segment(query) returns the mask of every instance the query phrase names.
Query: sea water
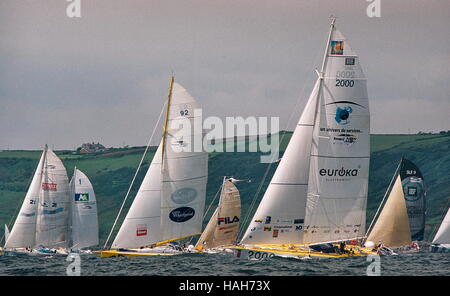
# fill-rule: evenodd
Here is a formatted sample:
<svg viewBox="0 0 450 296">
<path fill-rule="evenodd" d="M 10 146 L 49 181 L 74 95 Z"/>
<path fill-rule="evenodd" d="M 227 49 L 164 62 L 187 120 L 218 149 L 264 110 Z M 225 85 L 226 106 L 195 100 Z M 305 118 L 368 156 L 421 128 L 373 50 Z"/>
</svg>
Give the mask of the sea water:
<svg viewBox="0 0 450 296">
<path fill-rule="evenodd" d="M 132 258 L 124 257 L 102 258 L 97 254 L 81 254 L 79 262 L 79 273 L 83 276 L 186 276 L 194 275 L 199 276 L 334 276 L 364 276 L 368 274 L 369 267 L 372 262 L 366 257 L 297 259 L 289 258 L 273 258 L 262 261 L 252 261 L 236 258 L 231 253 L 215 254 L 196 254 L 192 253 L 165 257 L 136 257 Z M 379 262 L 379 274 L 383 276 L 450 276 L 450 253 L 431 253 L 424 250 L 420 252 L 393 256 L 381 256 Z M 0 256 L 0 276 L 64 276 L 71 272 L 70 264 L 74 264 L 73 260 L 64 255 L 39 255 L 35 256 L 25 255 Z"/>
</svg>

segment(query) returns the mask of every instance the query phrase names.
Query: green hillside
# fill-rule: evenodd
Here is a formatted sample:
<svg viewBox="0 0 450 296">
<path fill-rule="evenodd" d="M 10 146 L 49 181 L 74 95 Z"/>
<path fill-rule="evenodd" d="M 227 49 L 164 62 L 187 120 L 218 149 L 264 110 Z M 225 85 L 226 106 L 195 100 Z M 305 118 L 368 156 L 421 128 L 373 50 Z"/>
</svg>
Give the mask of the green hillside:
<svg viewBox="0 0 450 296">
<path fill-rule="evenodd" d="M 427 238 L 440 221 L 442 213 L 450 196 L 450 152 L 450 134 L 441 134 L 414 135 L 371 135 L 371 157 L 367 221 L 370 222 L 380 202 L 401 157 L 404 156 L 417 164 L 424 175 L 428 192 L 427 196 L 428 212 L 426 235 Z M 144 147 L 125 149 L 117 149 L 113 152 L 94 155 L 75 155 L 70 151 L 58 151 L 57 153 L 62 159 L 70 177 L 75 166 L 87 174 L 94 186 L 98 201 L 100 228 L 100 241 L 104 242 L 110 230 L 142 155 Z M 207 189 L 207 206 L 211 202 L 220 185 L 224 175 L 251 179 L 251 183 L 238 183 L 242 198 L 243 218 L 247 215 L 252 201 L 269 164 L 260 163 L 260 153 L 241 152 L 209 153 L 209 175 Z M 2 151 L 0 155 L 0 225 L 12 225 L 22 202 L 42 151 Z M 125 208 L 125 214 L 147 170 L 155 149 L 153 148 L 148 154 L 138 175 Z M 273 163 L 268 172 L 267 177 L 252 209 L 255 210 L 275 170 L 278 163 Z M 292 133 L 286 131 L 280 145 L 283 152 Z M 209 220 L 212 210 L 205 218 L 205 224 Z"/>
</svg>

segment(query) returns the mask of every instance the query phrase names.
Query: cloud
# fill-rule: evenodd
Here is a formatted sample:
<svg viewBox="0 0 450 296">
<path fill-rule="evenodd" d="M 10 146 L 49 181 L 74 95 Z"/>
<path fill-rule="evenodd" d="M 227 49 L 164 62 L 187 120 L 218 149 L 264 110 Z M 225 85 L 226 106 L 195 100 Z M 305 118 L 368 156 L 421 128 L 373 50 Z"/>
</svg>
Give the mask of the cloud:
<svg viewBox="0 0 450 296">
<path fill-rule="evenodd" d="M 41 148 L 44 139 L 62 148 L 72 148 L 86 141 L 99 141 L 106 145 L 145 145 L 167 94 L 169 76 L 173 70 L 177 80 L 204 106 L 204 116 L 280 116 L 280 127 L 285 128 L 290 117 L 295 124 L 300 115 L 316 78 L 314 68 L 319 67 L 324 49 L 330 13 L 338 16 L 337 24 L 359 55 L 367 78 L 372 115 L 372 131 L 382 133 L 448 129 L 448 101 L 450 69 L 448 62 L 450 40 L 446 38 L 450 11 L 448 1 L 382 1 L 382 18 L 368 18 L 364 12 L 369 2 L 358 0 L 334 1 L 256 1 L 184 1 L 110 0 L 82 1 L 82 18 L 70 19 L 64 15 L 68 2 L 61 0 L 5 0 L 0 3 L 0 63 L 2 67 L 0 74 L 0 148 Z M 417 106 L 428 118 L 415 119 L 412 115 Z"/>
</svg>

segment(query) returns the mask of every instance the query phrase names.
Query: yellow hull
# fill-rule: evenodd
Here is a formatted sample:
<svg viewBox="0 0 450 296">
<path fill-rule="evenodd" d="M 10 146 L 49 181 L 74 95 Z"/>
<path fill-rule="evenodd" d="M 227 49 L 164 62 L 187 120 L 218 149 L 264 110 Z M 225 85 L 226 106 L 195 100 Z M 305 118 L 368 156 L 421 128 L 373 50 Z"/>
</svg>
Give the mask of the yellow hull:
<svg viewBox="0 0 450 296">
<path fill-rule="evenodd" d="M 251 246 L 236 246 L 229 248 L 235 250 L 235 256 L 248 259 L 255 259 L 259 260 L 269 258 L 276 256 L 282 257 L 297 258 L 313 257 L 334 258 L 359 257 L 366 256 L 377 253 L 369 249 L 356 246 L 346 246 L 346 252 L 342 253 L 325 253 L 312 250 L 307 246 L 303 245 L 255 245 Z"/>
<path fill-rule="evenodd" d="M 134 252 L 119 251 L 113 250 L 109 250 L 105 251 L 97 251 L 93 253 L 99 253 L 101 258 L 118 257 L 139 257 L 158 256 L 171 256 L 176 254 L 174 253 L 154 253 Z"/>
</svg>

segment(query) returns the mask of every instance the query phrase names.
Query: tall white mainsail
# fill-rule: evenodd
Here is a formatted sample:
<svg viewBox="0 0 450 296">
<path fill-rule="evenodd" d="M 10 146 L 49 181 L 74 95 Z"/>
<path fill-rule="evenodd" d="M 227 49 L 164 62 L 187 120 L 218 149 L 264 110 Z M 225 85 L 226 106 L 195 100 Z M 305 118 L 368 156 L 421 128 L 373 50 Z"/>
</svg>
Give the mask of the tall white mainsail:
<svg viewBox="0 0 450 296">
<path fill-rule="evenodd" d="M 38 247 L 42 246 L 47 247 L 67 247 L 69 200 L 69 190 L 67 172 L 62 162 L 51 149 L 47 149 L 47 151 L 43 166 L 42 179 L 39 194 L 39 199 L 37 209 L 36 236 L 35 246 Z"/>
<path fill-rule="evenodd" d="M 202 128 L 196 129 L 194 125 L 194 118 L 202 115 L 194 113 L 194 109 L 200 109 L 199 105 L 180 84 L 174 83 L 169 96 L 168 109 L 165 126 L 165 133 L 133 203 L 113 243 L 111 248 L 136 248 L 162 242 L 175 240 L 196 234 L 201 231 L 201 227 L 205 201 L 207 174 L 207 153 L 202 150 Z"/>
<path fill-rule="evenodd" d="M 35 243 L 37 207 L 41 185 L 42 174 L 45 156 L 47 152 L 46 148 L 42 154 L 25 198 L 15 223 L 8 237 L 5 242 L 5 248 L 22 248 L 33 247 Z"/>
<path fill-rule="evenodd" d="M 174 83 L 171 104 L 169 109 L 166 133 L 166 143 L 163 154 L 161 198 L 161 226 L 162 240 L 171 240 L 200 233 L 202 224 L 206 193 L 207 173 L 208 158 L 207 153 L 203 151 L 202 144 L 203 130 L 194 124 L 201 123 L 201 115 L 198 111 L 200 106 L 189 93 L 180 84 Z"/>
<path fill-rule="evenodd" d="M 304 234 L 304 244 L 310 244 L 331 241 L 344 240 L 363 236 L 365 229 L 365 217 L 367 197 L 370 150 L 370 118 L 366 79 L 359 63 L 359 58 L 351 48 L 347 40 L 338 30 L 333 29 L 331 37 L 320 102 L 316 119 L 311 156 L 306 216 Z"/>
<path fill-rule="evenodd" d="M 71 230 L 71 234 L 69 247 L 73 249 L 80 249 L 95 246 L 99 244 L 98 233 L 98 228 L 97 205 L 95 193 L 91 182 L 83 172 L 76 168 L 75 167 L 73 176 L 69 184 L 70 189 L 71 211 Z"/>
<path fill-rule="evenodd" d="M 434 244 L 443 244 L 450 245 L 450 209 L 449 209 L 440 226 L 432 242 Z"/>
<path fill-rule="evenodd" d="M 318 79 L 282 159 L 260 204 L 241 242 L 243 244 L 310 244 L 348 239 L 363 236 L 367 195 L 369 158 L 369 111 L 366 81 L 357 56 L 351 49 L 348 43 L 341 33 L 335 29 L 333 20 L 331 26 L 326 50 Z"/>
</svg>

